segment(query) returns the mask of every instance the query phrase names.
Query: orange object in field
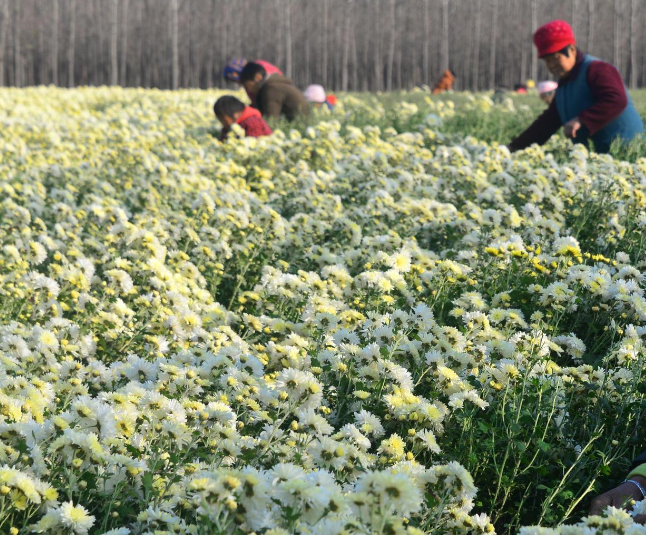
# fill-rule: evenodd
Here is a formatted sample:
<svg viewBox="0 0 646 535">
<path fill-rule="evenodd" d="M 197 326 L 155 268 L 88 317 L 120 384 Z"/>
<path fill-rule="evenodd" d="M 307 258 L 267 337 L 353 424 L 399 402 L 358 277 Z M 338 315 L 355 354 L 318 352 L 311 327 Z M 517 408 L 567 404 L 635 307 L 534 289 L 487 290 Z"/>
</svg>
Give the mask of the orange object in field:
<svg viewBox="0 0 646 535">
<path fill-rule="evenodd" d="M 444 71 L 444 72 L 442 77 L 438 83 L 433 87 L 432 94 L 438 94 L 445 91 L 451 90 L 453 82 L 454 82 L 455 78 L 452 72 L 448 69 Z"/>
</svg>

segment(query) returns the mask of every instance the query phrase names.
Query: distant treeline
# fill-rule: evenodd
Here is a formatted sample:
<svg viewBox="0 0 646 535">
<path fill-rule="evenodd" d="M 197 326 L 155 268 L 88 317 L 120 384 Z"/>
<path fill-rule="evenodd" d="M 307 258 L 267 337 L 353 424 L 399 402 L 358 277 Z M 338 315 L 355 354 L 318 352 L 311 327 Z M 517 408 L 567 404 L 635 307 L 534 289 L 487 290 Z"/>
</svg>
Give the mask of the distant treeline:
<svg viewBox="0 0 646 535">
<path fill-rule="evenodd" d="M 221 70 L 230 57 L 262 58 L 278 65 L 301 86 L 316 82 L 335 90 L 389 90 L 433 83 L 448 66 L 456 73 L 456 89 L 485 89 L 511 86 L 524 80 L 545 78 L 547 74 L 534 52 L 531 38 L 534 28 L 557 17 L 572 22 L 581 48 L 615 64 L 631 87 L 646 85 L 646 0 L 0 0 L 0 85 L 18 86 L 48 84 L 64 86 L 113 84 L 163 88 L 223 86 Z"/>
</svg>

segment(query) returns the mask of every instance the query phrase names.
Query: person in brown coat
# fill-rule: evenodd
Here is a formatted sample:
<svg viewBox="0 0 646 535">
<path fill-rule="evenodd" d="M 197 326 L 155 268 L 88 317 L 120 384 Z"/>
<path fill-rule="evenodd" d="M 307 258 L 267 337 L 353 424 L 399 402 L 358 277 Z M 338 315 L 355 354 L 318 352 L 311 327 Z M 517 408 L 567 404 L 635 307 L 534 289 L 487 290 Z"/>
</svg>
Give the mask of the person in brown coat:
<svg viewBox="0 0 646 535">
<path fill-rule="evenodd" d="M 453 73 L 450 69 L 444 70 L 444 72 L 442 77 L 434 87 L 431 94 L 437 94 L 441 93 L 445 91 L 451 90 L 455 77 Z"/>
<path fill-rule="evenodd" d="M 240 74 L 240 81 L 246 90 L 256 95 L 254 106 L 261 112 L 264 117 L 278 118 L 282 115 L 291 121 L 299 114 L 307 111 L 307 102 L 300 90 L 296 88 L 290 79 L 277 74 L 267 76 L 264 66 L 250 61 L 245 66 Z"/>
</svg>

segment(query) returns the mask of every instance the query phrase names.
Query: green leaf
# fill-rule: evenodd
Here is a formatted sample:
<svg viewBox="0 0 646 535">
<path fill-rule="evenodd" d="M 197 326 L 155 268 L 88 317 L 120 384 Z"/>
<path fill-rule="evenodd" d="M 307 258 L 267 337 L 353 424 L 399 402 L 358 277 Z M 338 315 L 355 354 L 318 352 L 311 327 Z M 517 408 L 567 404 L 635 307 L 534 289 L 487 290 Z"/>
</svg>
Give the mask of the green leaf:
<svg viewBox="0 0 646 535">
<path fill-rule="evenodd" d="M 539 439 L 537 442 L 538 447 L 544 452 L 547 452 L 551 448 L 550 444 L 547 443 Z"/>
<path fill-rule="evenodd" d="M 149 471 L 150 472 L 145 472 L 142 476 L 142 483 L 144 488 L 146 492 L 146 494 L 152 493 L 153 489 L 153 473 Z"/>
</svg>

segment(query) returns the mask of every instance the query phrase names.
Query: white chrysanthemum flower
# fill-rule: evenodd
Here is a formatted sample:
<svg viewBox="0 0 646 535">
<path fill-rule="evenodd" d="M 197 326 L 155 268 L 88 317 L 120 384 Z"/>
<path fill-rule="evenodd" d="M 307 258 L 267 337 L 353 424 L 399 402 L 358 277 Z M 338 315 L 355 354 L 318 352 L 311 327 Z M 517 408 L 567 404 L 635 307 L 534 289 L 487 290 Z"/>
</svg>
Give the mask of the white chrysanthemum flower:
<svg viewBox="0 0 646 535">
<path fill-rule="evenodd" d="M 58 510 L 61 524 L 66 527 L 71 529 L 76 535 L 83 535 L 87 534 L 89 529 L 93 526 L 95 520 L 94 516 L 88 514 L 88 511 L 81 505 L 75 505 L 71 502 L 64 502 Z"/>
<path fill-rule="evenodd" d="M 351 424 L 346 424 L 341 428 L 339 432 L 339 436 L 351 441 L 355 443 L 361 450 L 367 451 L 371 446 L 371 442 L 355 425 Z"/>
<path fill-rule="evenodd" d="M 132 531 L 128 528 L 124 527 L 119 527 L 121 528 L 115 528 L 105 532 L 100 535 L 130 535 Z"/>
<path fill-rule="evenodd" d="M 361 410 L 360 412 L 354 413 L 355 422 L 359 430 L 366 434 L 371 435 L 375 438 L 379 438 L 384 435 L 385 431 L 378 417 L 371 413 L 365 410 Z"/>
<path fill-rule="evenodd" d="M 399 252 L 390 257 L 388 265 L 398 271 L 398 272 L 407 273 L 410 271 L 412 262 L 410 253 L 406 250 Z"/>
<path fill-rule="evenodd" d="M 418 431 L 415 435 L 416 438 L 419 439 L 423 447 L 434 453 L 440 453 L 441 449 L 437 443 L 435 435 L 432 431 L 428 430 Z"/>
<path fill-rule="evenodd" d="M 24 359 L 28 357 L 31 352 L 27 343 L 22 337 L 17 335 L 8 334 L 2 336 L 0 339 L 0 348 L 6 353 L 19 359 Z"/>
<path fill-rule="evenodd" d="M 422 496 L 421 492 L 408 475 L 402 472 L 398 473 L 394 473 L 389 471 L 371 471 L 361 476 L 358 481 L 355 488 L 358 493 L 364 492 L 373 495 L 382 508 L 382 514 L 387 514 L 387 511 L 392 511 L 405 516 L 417 511 L 421 508 Z"/>
<path fill-rule="evenodd" d="M 32 336 L 35 349 L 40 352 L 48 354 L 56 352 L 59 348 L 59 341 L 54 333 L 48 330 L 43 329 L 39 327 L 35 327 Z"/>
<path fill-rule="evenodd" d="M 642 500 L 637 502 L 632 506 L 631 513 L 633 516 L 642 515 L 646 514 L 646 500 Z"/>
<path fill-rule="evenodd" d="M 27 256 L 30 263 L 36 265 L 42 264 L 47 257 L 47 251 L 45 247 L 41 243 L 32 241 L 29 244 L 29 248 Z"/>
<path fill-rule="evenodd" d="M 51 278 L 36 272 L 29 272 L 25 278 L 27 283 L 31 285 L 35 289 L 42 289 L 52 294 L 53 297 L 57 297 L 60 292 L 60 286 L 57 281 Z"/>
<path fill-rule="evenodd" d="M 519 532 L 519 535 L 560 535 L 558 529 L 553 528 L 549 528 L 537 526 L 531 526 L 529 527 L 522 527 Z M 585 532 L 581 532 L 581 535 L 584 535 Z"/>
<path fill-rule="evenodd" d="M 575 238 L 570 236 L 565 237 L 557 238 L 553 244 L 552 250 L 555 255 L 564 256 L 568 255 L 577 257 L 581 255 L 581 250 L 579 242 Z"/>
<path fill-rule="evenodd" d="M 133 290 L 134 286 L 131 276 L 125 271 L 121 269 L 113 269 L 105 272 L 105 274 L 112 282 L 116 283 L 119 287 L 121 292 L 125 295 L 129 294 Z"/>
</svg>

